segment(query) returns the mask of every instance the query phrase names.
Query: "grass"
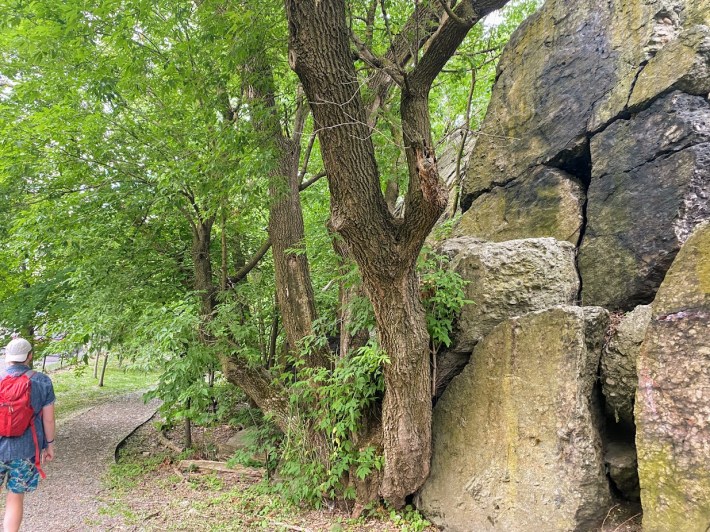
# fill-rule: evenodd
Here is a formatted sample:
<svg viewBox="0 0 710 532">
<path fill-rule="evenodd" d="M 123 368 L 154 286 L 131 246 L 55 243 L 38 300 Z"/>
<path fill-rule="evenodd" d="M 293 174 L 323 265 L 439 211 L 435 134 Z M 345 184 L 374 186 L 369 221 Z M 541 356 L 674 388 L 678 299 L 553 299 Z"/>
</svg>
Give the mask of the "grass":
<svg viewBox="0 0 710 532">
<path fill-rule="evenodd" d="M 85 524 L 93 529 L 130 528 L 156 532 L 174 530 L 215 532 L 220 531 L 294 530 L 303 529 L 321 532 L 351 532 L 360 531 L 383 532 L 417 532 L 432 530 L 419 514 L 410 510 L 398 513 L 381 510 L 370 518 L 350 519 L 347 513 L 337 509 L 317 511 L 291 505 L 282 500 L 265 482 L 242 480 L 234 476 L 207 472 L 179 472 L 175 463 L 186 456 L 165 449 L 156 442 L 156 427 L 150 422 L 139 429 L 119 451 L 119 463 L 112 465 L 103 480 L 108 495 L 100 499 L 98 515 Z M 98 380 L 93 377 L 93 365 L 81 366 L 49 371 L 56 393 L 58 419 L 65 419 L 77 412 L 130 392 L 149 388 L 157 382 L 158 374 L 118 367 L 115 360 L 107 367 L 104 387 L 98 387 Z"/>
<path fill-rule="evenodd" d="M 113 465 L 104 479 L 106 490 L 98 521 L 91 524 L 97 529 L 137 529 L 149 532 L 185 531 L 200 532 L 237 531 L 241 532 L 306 530 L 316 532 L 431 532 L 436 529 L 410 508 L 398 513 L 380 508 L 367 518 L 351 519 L 346 511 L 337 508 L 316 510 L 293 505 L 282 499 L 266 482 L 227 474 L 199 470 L 181 471 L 176 468 L 177 462 L 187 454 L 176 455 L 172 450 L 165 450 L 155 439 L 155 424 L 147 423 L 136 431 L 119 451 L 119 462 Z"/>
<path fill-rule="evenodd" d="M 157 382 L 158 374 L 133 369 L 119 368 L 117 362 L 109 362 L 106 371 L 103 388 L 98 386 L 98 379 L 93 378 L 93 368 L 86 365 L 47 372 L 53 381 L 56 398 L 56 414 L 58 421 L 68 417 L 73 413 L 100 404 L 109 399 L 134 391 L 148 389 Z"/>
</svg>

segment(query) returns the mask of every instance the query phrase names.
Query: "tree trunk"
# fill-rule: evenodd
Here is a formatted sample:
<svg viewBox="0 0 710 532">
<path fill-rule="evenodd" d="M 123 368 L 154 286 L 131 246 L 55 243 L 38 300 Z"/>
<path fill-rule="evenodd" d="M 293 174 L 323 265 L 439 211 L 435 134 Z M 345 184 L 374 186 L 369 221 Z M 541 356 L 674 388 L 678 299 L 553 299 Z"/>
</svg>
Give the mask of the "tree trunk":
<svg viewBox="0 0 710 532">
<path fill-rule="evenodd" d="M 380 190 L 379 176 L 360 92 L 353 92 L 358 85 L 350 53 L 343 1 L 321 2 L 313 1 L 287 2 L 291 34 L 291 58 L 311 102 L 333 102 L 313 107 L 314 120 L 320 132 L 322 152 L 331 191 L 331 227 L 342 235 L 348 252 L 357 262 L 363 276 L 364 285 L 375 310 L 381 345 L 391 361 L 385 368 L 385 400 L 383 404 L 383 442 L 385 462 L 380 494 L 397 508 L 403 506 L 406 496 L 414 492 L 423 484 L 429 473 L 431 417 L 428 338 L 423 309 L 420 302 L 414 267 L 417 255 L 428 232 L 427 223 L 433 224 L 438 216 L 416 223 L 417 235 L 408 235 L 405 228 L 392 217 Z M 428 206 L 425 199 L 420 204 L 427 215 L 439 206 Z"/>
<path fill-rule="evenodd" d="M 225 356 L 221 357 L 222 370 L 227 381 L 239 387 L 266 414 L 270 414 L 275 423 L 282 432 L 286 433 L 291 425 L 290 409 L 286 391 L 277 386 L 269 372 L 262 368 L 251 368 L 246 361 L 240 358 Z"/>
<path fill-rule="evenodd" d="M 274 93 L 273 73 L 270 65 L 261 62 L 254 68 L 260 72 L 255 78 L 256 83 L 253 87 L 255 99 L 264 106 L 265 110 L 260 126 L 268 135 L 267 141 L 275 144 L 278 159 L 270 175 L 270 190 L 269 236 L 272 243 L 277 299 L 289 349 L 293 354 L 297 351 L 303 338 L 313 333 L 313 323 L 316 313 L 313 289 L 305 247 L 305 236 L 303 216 L 300 200 L 300 178 L 299 171 L 300 143 L 307 113 L 305 103 L 301 101 L 297 110 L 294 127 L 294 136 L 291 140 L 283 132 Z M 311 351 L 306 354 L 306 364 L 310 367 L 330 365 L 330 359 L 326 351 Z"/>
<path fill-rule="evenodd" d="M 102 368 L 99 382 L 98 386 L 103 388 L 104 384 L 105 372 L 106 372 L 108 357 L 108 353 L 105 353 Z"/>
<path fill-rule="evenodd" d="M 280 155 L 279 168 L 271 177 L 272 183 L 270 190 L 272 198 L 269 220 L 269 235 L 272 243 L 277 299 L 289 348 L 293 352 L 297 351 L 303 338 L 313 333 L 312 325 L 316 315 L 314 296 L 307 256 L 305 252 L 305 236 L 303 218 L 299 195 L 298 162 L 298 148 L 296 142 L 281 137 L 278 142 Z M 316 351 L 305 354 L 308 367 L 328 365 L 329 361 L 325 353 Z"/>
<path fill-rule="evenodd" d="M 212 276 L 212 264 L 210 255 L 211 235 L 211 231 L 214 221 L 214 217 L 210 217 L 206 219 L 200 219 L 195 222 L 193 226 L 192 256 L 194 271 L 194 286 L 196 291 L 198 291 L 201 303 L 201 315 L 203 320 L 203 324 L 207 322 L 211 319 L 216 303 L 215 296 L 216 292 Z"/>
<path fill-rule="evenodd" d="M 403 506 L 406 496 L 414 492 L 424 483 L 429 471 L 431 427 L 431 407 L 429 357 L 429 339 L 415 271 L 415 263 L 424 240 L 446 206 L 447 191 L 438 176 L 428 114 L 428 95 L 433 81 L 476 21 L 489 12 L 505 4 L 507 0 L 467 0 L 458 4 L 453 12 L 444 17 L 429 41 L 425 52 L 409 72 L 380 60 L 388 76 L 402 86 L 400 113 L 409 173 L 404 219 L 393 218 L 380 189 L 380 178 L 371 137 L 372 113 L 365 110 L 354 65 L 344 0 L 285 0 L 290 33 L 289 62 L 299 77 L 311 105 L 331 194 L 331 228 L 341 235 L 348 254 L 357 262 L 363 277 L 363 282 L 375 310 L 380 342 L 391 361 L 385 367 L 385 396 L 383 404 L 383 441 L 385 464 L 380 493 L 396 507 Z M 358 45 L 360 53 L 364 56 L 372 54 Z"/>
<path fill-rule="evenodd" d="M 191 406 L 191 402 L 189 398 L 186 402 L 186 408 L 188 412 L 184 420 L 184 446 L 186 450 L 192 448 L 192 429 L 191 420 L 189 416 L 189 411 Z"/>
<path fill-rule="evenodd" d="M 96 355 L 96 357 L 93 374 L 93 378 L 96 379 L 98 378 L 98 371 L 99 361 L 101 356 L 101 352 L 99 350 Z"/>
<path fill-rule="evenodd" d="M 429 336 L 426 326 L 425 311 L 420 301 L 418 277 L 412 269 L 404 277 L 389 285 L 367 286 L 374 308 L 380 344 L 389 357 L 389 362 L 383 367 L 386 386 L 382 409 L 382 423 L 385 464 L 380 489 L 381 495 L 396 507 L 404 506 L 405 497 L 420 487 L 429 473 L 431 446 L 431 384 Z"/>
</svg>

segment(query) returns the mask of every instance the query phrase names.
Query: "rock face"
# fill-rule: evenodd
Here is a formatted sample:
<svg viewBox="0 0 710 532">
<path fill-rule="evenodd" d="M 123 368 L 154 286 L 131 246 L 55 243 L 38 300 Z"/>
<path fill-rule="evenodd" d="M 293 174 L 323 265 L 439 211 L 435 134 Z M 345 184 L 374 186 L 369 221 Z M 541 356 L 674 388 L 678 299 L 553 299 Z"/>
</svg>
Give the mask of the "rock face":
<svg viewBox="0 0 710 532">
<path fill-rule="evenodd" d="M 418 497 L 423 512 L 450 530 L 591 530 L 608 509 L 610 479 L 616 497 L 642 500 L 645 530 L 710 530 L 710 307 L 710 249 L 707 222 L 710 210 L 710 0 L 607 0 L 549 0 L 517 30 L 501 57 L 488 111 L 475 145 L 461 190 L 462 216 L 447 247 L 457 271 L 468 280 L 467 298 L 474 301 L 462 314 L 452 352 L 442 354 L 443 382 L 452 376 L 475 345 L 469 364 L 451 383 L 435 405 L 433 473 Z M 543 311 L 553 305 L 579 302 L 628 313 L 608 337 L 599 375 L 600 325 L 602 312 L 566 307 Z M 591 391 L 599 376 L 603 389 Z"/>
<path fill-rule="evenodd" d="M 601 374 L 602 390 L 605 400 L 608 415 L 617 422 L 623 423 L 629 426 L 633 426 L 633 413 L 634 401 L 637 385 L 637 358 L 651 318 L 651 305 L 640 306 L 621 318 L 619 322 L 613 327 L 609 338 L 605 345 L 601 362 Z"/>
<path fill-rule="evenodd" d="M 473 202 L 467 214 L 463 216 L 456 230 L 457 235 L 469 235 L 495 242 L 526 238 L 551 237 L 574 244 L 578 243 L 583 220 L 582 210 L 585 196 L 582 184 L 575 178 L 562 170 L 541 166 L 526 176 L 512 182 L 505 186 L 495 188 L 488 194 L 482 195 Z"/>
<path fill-rule="evenodd" d="M 637 445 L 644 531 L 649 532 L 676 530 L 705 532 L 710 526 L 710 409 L 710 288 L 710 223 L 699 227 L 687 241 L 677 256 L 661 287 L 653 304 L 653 318 L 642 347 L 638 363 L 639 386 L 636 397 Z"/>
<path fill-rule="evenodd" d="M 681 244 L 699 221 L 710 218 L 710 183 L 707 97 L 710 92 L 710 0 L 611 0 L 603 4 L 579 0 L 550 0 L 519 28 L 504 51 L 488 111 L 463 181 L 461 204 L 464 214 L 455 233 L 493 240 L 546 236 L 581 244 L 580 263 L 584 304 L 627 310 L 650 302 Z"/>
<path fill-rule="evenodd" d="M 559 166 L 560 154 L 581 153 L 586 140 L 587 122 L 595 102 L 601 99 L 614 83 L 616 76 L 614 62 L 608 59 L 616 52 L 608 37 L 608 28 L 613 22 L 613 13 L 584 0 L 548 2 L 516 31 L 501 57 L 498 76 L 482 129 L 484 134 L 478 138 L 463 186 L 462 205 L 466 211 L 477 196 L 527 174 L 538 165 Z"/>
<path fill-rule="evenodd" d="M 452 381 L 434 410 L 434 436 L 431 475 L 418 496 L 418 505 L 428 518 L 452 531 L 493 530 L 519 531 L 540 530 L 591 530 L 603 519 L 610 501 L 609 488 L 605 473 L 593 397 L 596 372 L 608 319 L 608 313 L 601 308 L 558 307 L 510 319 L 500 324 L 476 347 L 469 365 Z"/>
<path fill-rule="evenodd" d="M 611 441 L 605 447 L 604 458 L 604 462 L 609 475 L 617 490 L 626 498 L 630 500 L 638 501 L 640 489 L 639 484 L 637 455 L 635 447 L 626 443 L 628 442 Z"/>
<path fill-rule="evenodd" d="M 584 281 L 583 302 L 614 308 L 630 309 L 637 304 L 650 303 L 681 244 L 695 225 L 710 216 L 710 104 L 705 98 L 675 92 L 656 101 L 649 108 L 628 120 L 617 120 L 591 140 L 592 178 L 588 193 L 587 228 L 579 259 L 580 273 Z"/>
<path fill-rule="evenodd" d="M 510 317 L 559 305 L 572 304 L 576 299 L 579 287 L 579 281 L 575 265 L 575 247 L 567 242 L 560 242 L 550 238 L 519 240 L 497 243 L 484 242 L 470 237 L 453 238 L 445 243 L 443 251 L 452 257 L 451 267 L 470 283 L 465 287 L 465 297 L 474 303 L 465 306 L 457 323 L 456 340 L 451 350 L 460 353 L 470 353 L 475 345 L 499 323 Z"/>
</svg>

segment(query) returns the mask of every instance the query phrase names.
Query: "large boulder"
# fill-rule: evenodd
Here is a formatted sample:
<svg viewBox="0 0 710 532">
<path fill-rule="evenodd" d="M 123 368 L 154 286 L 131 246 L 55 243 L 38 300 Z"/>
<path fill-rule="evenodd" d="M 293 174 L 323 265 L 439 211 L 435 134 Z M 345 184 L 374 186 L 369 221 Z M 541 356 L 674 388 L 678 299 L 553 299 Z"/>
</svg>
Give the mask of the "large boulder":
<svg viewBox="0 0 710 532">
<path fill-rule="evenodd" d="M 602 389 L 608 415 L 617 423 L 621 423 L 628 427 L 634 427 L 633 412 L 635 395 L 638 381 L 637 376 L 637 358 L 651 318 L 651 305 L 642 305 L 617 320 L 613 320 L 613 324 L 603 351 L 601 363 L 601 375 Z"/>
<path fill-rule="evenodd" d="M 417 497 L 418 506 L 430 520 L 450 531 L 593 530 L 603 518 L 610 503 L 609 485 L 605 474 L 594 394 L 596 375 L 608 320 L 608 313 L 603 309 L 566 306 L 516 317 L 499 324 L 475 349 L 470 364 L 451 383 L 434 409 L 431 475 Z"/>
<path fill-rule="evenodd" d="M 559 305 L 572 304 L 578 296 L 579 281 L 575 263 L 575 249 L 572 244 L 549 238 L 518 240 L 496 243 L 486 242 L 470 237 L 460 237 L 446 241 L 442 251 L 452 257 L 451 267 L 469 282 L 465 288 L 465 298 L 473 302 L 462 310 L 456 326 L 455 343 L 450 350 L 460 353 L 470 353 L 475 345 L 499 323 L 510 317 Z"/>
<path fill-rule="evenodd" d="M 687 24 L 687 29 L 678 33 L 678 37 L 661 49 L 639 72 L 628 103 L 629 108 L 633 110 L 641 108 L 661 93 L 676 89 L 695 95 L 707 95 L 710 87 L 710 28 L 706 25 L 695 25 Z M 706 5 L 706 16 L 710 6 Z"/>
<path fill-rule="evenodd" d="M 471 207 L 461 218 L 454 233 L 460 236 L 469 235 L 497 242 L 501 241 L 528 238 L 550 237 L 563 241 L 568 241 L 575 245 L 578 243 L 583 222 L 583 208 L 585 197 L 583 186 L 577 179 L 561 170 L 540 165 L 528 175 L 501 187 L 497 187 L 473 201 Z"/>
<path fill-rule="evenodd" d="M 605 441 L 604 458 L 605 466 L 609 476 L 617 491 L 626 499 L 638 502 L 640 497 L 640 489 L 639 484 L 637 455 L 635 447 L 632 442 L 621 440 Z"/>
<path fill-rule="evenodd" d="M 710 0 L 653 0 L 646 2 L 629 2 L 625 0 L 614 0 L 612 9 L 614 19 L 610 27 L 609 35 L 613 44 L 616 75 L 608 92 L 594 104 L 592 115 L 589 120 L 588 130 L 593 133 L 599 131 L 612 121 L 624 117 L 624 113 L 640 111 L 659 96 L 677 89 L 695 95 L 707 95 L 710 90 L 710 49 L 707 38 L 710 21 Z"/>
<path fill-rule="evenodd" d="M 628 120 L 616 121 L 591 140 L 593 172 L 588 194 L 587 227 L 579 258 L 580 273 L 584 282 L 583 303 L 627 310 L 637 305 L 651 303 L 659 285 L 684 239 L 699 222 L 710 217 L 710 103 L 704 98 L 675 92 L 658 100 L 646 110 Z"/>
<path fill-rule="evenodd" d="M 710 218 L 707 98 L 710 88 L 710 0 L 611 0 L 602 5 L 584 0 L 549 0 L 514 33 L 501 58 L 491 100 L 462 185 L 461 208 L 465 212 L 455 233 L 497 240 L 546 236 L 581 244 L 580 263 L 584 304 L 627 310 L 651 302 L 678 248 L 699 220 Z"/>
<path fill-rule="evenodd" d="M 639 356 L 638 365 L 639 385 L 635 402 L 636 436 L 642 504 L 644 509 L 643 526 L 645 532 L 663 532 L 674 530 L 706 532 L 710 526 L 710 407 L 710 222 L 699 226 L 680 251 L 659 290 L 653 305 L 653 317 Z"/>
<path fill-rule="evenodd" d="M 710 0 L 649 0 L 642 2 L 612 0 L 602 6 L 586 0 L 550 0 L 515 32 L 501 57 L 497 79 L 463 187 L 462 205 L 465 211 L 477 197 L 527 174 L 530 169 L 541 164 L 564 168 L 580 178 L 585 169 L 574 165 L 583 155 L 588 136 L 602 130 L 610 123 L 645 107 L 659 96 L 676 89 L 697 95 L 707 95 L 710 91 L 710 42 L 708 38 Z"/>
<path fill-rule="evenodd" d="M 600 100 L 615 82 L 614 62 L 607 59 L 615 52 L 606 32 L 613 21 L 613 13 L 585 0 L 562 1 L 549 1 L 514 33 L 499 62 L 497 79 L 482 128 L 473 152 L 467 175 L 462 185 L 462 205 L 465 211 L 477 197 L 524 175 L 540 164 L 559 165 L 551 163 L 562 153 L 577 153 L 586 141 L 587 123 L 595 101 Z"/>
</svg>

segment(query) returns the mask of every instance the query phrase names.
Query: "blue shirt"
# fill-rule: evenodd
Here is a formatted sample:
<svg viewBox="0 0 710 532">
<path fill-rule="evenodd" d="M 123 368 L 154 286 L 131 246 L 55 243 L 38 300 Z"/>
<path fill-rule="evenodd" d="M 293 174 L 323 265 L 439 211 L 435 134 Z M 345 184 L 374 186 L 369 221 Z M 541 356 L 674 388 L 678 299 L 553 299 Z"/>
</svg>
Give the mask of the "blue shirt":
<svg viewBox="0 0 710 532">
<path fill-rule="evenodd" d="M 55 402 L 55 396 L 51 380 L 47 375 L 37 372 L 30 378 L 31 388 L 30 401 L 36 416 L 34 420 L 40 449 L 47 448 L 42 421 L 38 414 L 45 407 Z M 24 435 L 17 437 L 0 437 L 0 461 L 7 462 L 16 459 L 35 458 L 35 447 L 31 429 L 29 426 Z M 6 373 L 13 376 L 18 375 L 30 369 L 26 364 L 8 364 L 0 376 Z"/>
</svg>

